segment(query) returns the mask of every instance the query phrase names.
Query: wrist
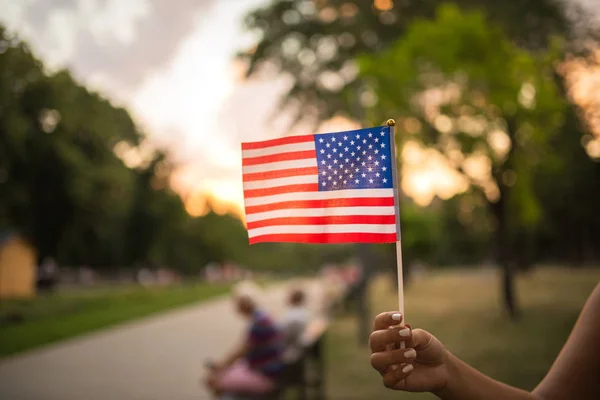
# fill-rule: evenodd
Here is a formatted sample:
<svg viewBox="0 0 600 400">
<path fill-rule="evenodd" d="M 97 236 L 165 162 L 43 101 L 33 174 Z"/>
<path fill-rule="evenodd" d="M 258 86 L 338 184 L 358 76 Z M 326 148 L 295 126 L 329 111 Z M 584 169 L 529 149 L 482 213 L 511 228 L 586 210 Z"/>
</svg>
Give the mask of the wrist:
<svg viewBox="0 0 600 400">
<path fill-rule="evenodd" d="M 446 367 L 446 381 L 444 386 L 440 389 L 433 392 L 438 397 L 443 400 L 452 400 L 458 398 L 453 394 L 460 393 L 460 388 L 459 388 L 461 380 L 460 377 L 460 360 L 451 353 L 446 350 L 447 355 L 446 356 L 445 369 Z"/>
</svg>

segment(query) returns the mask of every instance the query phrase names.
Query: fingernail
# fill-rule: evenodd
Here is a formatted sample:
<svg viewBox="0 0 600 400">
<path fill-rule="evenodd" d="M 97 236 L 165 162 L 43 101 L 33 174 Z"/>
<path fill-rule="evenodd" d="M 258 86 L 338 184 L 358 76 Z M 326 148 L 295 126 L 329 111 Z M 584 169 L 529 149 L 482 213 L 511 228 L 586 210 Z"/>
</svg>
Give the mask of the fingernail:
<svg viewBox="0 0 600 400">
<path fill-rule="evenodd" d="M 398 321 L 400 321 L 402 319 L 402 315 L 399 313 L 396 313 L 392 314 L 392 319 Z"/>
<path fill-rule="evenodd" d="M 406 328 L 403 329 L 399 331 L 399 335 L 402 337 L 406 337 L 410 336 L 410 329 Z"/>
<path fill-rule="evenodd" d="M 414 349 L 410 349 L 404 353 L 405 358 L 416 358 L 416 351 Z"/>
<path fill-rule="evenodd" d="M 411 364 L 407 364 L 407 365 L 403 367 L 402 371 L 403 373 L 407 373 L 413 370 L 414 368 L 415 367 Z"/>
</svg>

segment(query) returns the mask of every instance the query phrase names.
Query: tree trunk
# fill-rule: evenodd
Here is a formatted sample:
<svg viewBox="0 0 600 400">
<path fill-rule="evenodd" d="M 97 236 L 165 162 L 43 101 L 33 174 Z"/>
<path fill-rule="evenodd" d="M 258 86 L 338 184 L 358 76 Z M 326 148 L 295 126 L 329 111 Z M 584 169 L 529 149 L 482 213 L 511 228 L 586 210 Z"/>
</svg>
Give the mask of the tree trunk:
<svg viewBox="0 0 600 400">
<path fill-rule="evenodd" d="M 497 261 L 502 269 L 501 291 L 505 310 L 510 318 L 514 320 L 518 318 L 519 314 L 515 290 L 515 269 L 512 261 L 511 252 L 509 244 L 509 236 L 506 211 L 506 195 L 501 191 L 501 195 L 499 200 L 495 203 L 490 203 L 490 208 L 495 219 L 496 223 L 495 242 L 496 240 L 496 255 Z"/>
</svg>

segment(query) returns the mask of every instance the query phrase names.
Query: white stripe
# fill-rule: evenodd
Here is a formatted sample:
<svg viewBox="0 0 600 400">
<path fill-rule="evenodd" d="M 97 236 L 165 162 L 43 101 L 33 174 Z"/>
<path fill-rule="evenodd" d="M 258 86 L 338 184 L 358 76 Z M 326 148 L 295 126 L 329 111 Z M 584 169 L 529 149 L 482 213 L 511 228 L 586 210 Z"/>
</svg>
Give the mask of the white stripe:
<svg viewBox="0 0 600 400">
<path fill-rule="evenodd" d="M 311 158 L 295 160 L 287 161 L 273 162 L 269 163 L 246 166 L 243 167 L 243 174 L 263 172 L 277 170 L 292 169 L 308 167 L 313 167 L 317 166 L 317 162 L 316 158 Z"/>
<path fill-rule="evenodd" d="M 383 197 L 393 197 L 393 188 L 387 188 L 385 189 L 352 189 L 332 191 L 299 192 L 293 193 L 287 193 L 275 195 L 251 198 L 245 199 L 245 206 L 254 206 L 275 203 L 285 201 L 308 200 L 336 199 L 343 198 L 360 198 Z"/>
<path fill-rule="evenodd" d="M 260 181 L 255 181 L 243 182 L 243 190 L 269 188 L 290 185 L 303 184 L 318 183 L 318 176 L 314 173 L 310 175 L 297 176 L 282 178 L 269 179 Z"/>
<path fill-rule="evenodd" d="M 248 232 L 249 237 L 273 234 L 305 234 L 328 233 L 378 233 L 391 234 L 396 233 L 396 228 L 395 224 L 341 224 L 337 225 L 298 225 L 272 226 L 250 229 Z"/>
<path fill-rule="evenodd" d="M 315 145 L 314 140 L 310 140 L 310 141 L 298 143 L 287 144 L 274 146 L 258 149 L 242 150 L 242 157 L 244 158 L 265 156 L 274 154 L 291 152 L 300 151 L 315 150 Z"/>
<path fill-rule="evenodd" d="M 252 213 L 246 216 L 246 220 L 248 223 L 262 220 L 285 217 L 317 217 L 365 215 L 395 215 L 395 211 L 394 206 L 364 206 L 362 207 L 337 207 L 323 208 L 301 209 L 288 209 L 276 210 L 258 213 Z"/>
</svg>

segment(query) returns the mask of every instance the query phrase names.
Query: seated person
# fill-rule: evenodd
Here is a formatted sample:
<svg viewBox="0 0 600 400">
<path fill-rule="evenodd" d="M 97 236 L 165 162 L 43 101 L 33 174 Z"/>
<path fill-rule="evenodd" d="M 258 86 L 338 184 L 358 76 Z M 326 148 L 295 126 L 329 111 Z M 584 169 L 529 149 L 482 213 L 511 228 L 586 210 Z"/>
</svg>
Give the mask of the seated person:
<svg viewBox="0 0 600 400">
<path fill-rule="evenodd" d="M 297 360 L 300 356 L 302 352 L 302 338 L 305 331 L 306 327 L 310 321 L 310 312 L 305 305 L 305 295 L 303 291 L 299 289 L 295 289 L 290 293 L 289 300 L 289 307 L 287 312 L 282 320 L 280 325 L 283 336 L 285 349 L 283 357 L 285 362 L 291 363 Z"/>
<path fill-rule="evenodd" d="M 258 398 L 273 391 L 276 387 L 276 380 L 283 369 L 282 355 L 283 351 L 282 335 L 268 314 L 259 309 L 257 299 L 259 290 L 250 284 L 239 284 L 234 291 L 234 299 L 237 311 L 251 322 L 241 344 L 220 362 L 214 364 L 206 383 L 213 392 L 222 399 L 252 398 L 253 395 Z"/>
</svg>

